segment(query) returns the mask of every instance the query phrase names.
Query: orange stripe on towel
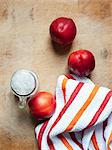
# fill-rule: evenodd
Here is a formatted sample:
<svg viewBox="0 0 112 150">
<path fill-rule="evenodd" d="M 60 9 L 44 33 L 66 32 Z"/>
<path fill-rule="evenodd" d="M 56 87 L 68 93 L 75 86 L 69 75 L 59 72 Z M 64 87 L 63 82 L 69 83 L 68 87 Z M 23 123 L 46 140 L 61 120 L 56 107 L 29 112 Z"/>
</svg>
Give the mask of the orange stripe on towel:
<svg viewBox="0 0 112 150">
<path fill-rule="evenodd" d="M 97 142 L 95 132 L 94 132 L 92 136 L 92 142 L 95 149 L 96 150 L 100 150 Z"/>
<path fill-rule="evenodd" d="M 108 149 L 109 150 L 111 150 L 109 144 L 110 146 L 110 144 L 112 141 L 112 133 L 111 131 L 110 137 L 109 137 L 107 145 Z"/>
<path fill-rule="evenodd" d="M 70 131 L 78 121 L 81 117 L 84 112 L 92 101 L 96 94 L 99 88 L 98 86 L 95 86 L 89 97 L 82 107 L 77 113 L 73 119 L 65 130 L 65 132 Z"/>
<path fill-rule="evenodd" d="M 66 139 L 62 134 L 60 134 L 56 136 L 61 140 L 68 150 L 74 150 L 67 140 Z"/>
<path fill-rule="evenodd" d="M 64 99 L 65 104 L 66 102 L 66 84 L 68 79 L 64 78 L 62 84 L 62 88 Z"/>
</svg>

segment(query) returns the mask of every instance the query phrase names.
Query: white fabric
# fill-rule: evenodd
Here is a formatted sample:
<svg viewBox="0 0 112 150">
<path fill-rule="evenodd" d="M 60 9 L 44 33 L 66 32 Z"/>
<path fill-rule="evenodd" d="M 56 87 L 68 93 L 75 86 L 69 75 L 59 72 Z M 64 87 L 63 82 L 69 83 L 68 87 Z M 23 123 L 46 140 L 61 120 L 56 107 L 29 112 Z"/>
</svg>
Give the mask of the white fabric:
<svg viewBox="0 0 112 150">
<path fill-rule="evenodd" d="M 37 126 L 35 130 L 39 148 L 41 150 L 111 150 L 112 148 L 112 99 L 112 95 L 110 89 L 104 87 L 100 87 L 96 86 L 95 85 L 90 79 L 84 78 L 80 78 L 72 75 L 68 76 L 62 75 L 58 78 L 56 89 L 56 110 L 53 116 L 46 122 L 42 124 Z M 107 120 L 107 124 L 105 128 L 104 129 L 104 124 L 105 120 Z M 92 123 L 93 124 L 89 125 L 91 121 Z M 61 87 L 65 86 L 64 89 Z M 65 82 L 64 84 L 63 86 L 63 82 Z M 95 122 L 92 120 L 96 120 Z"/>
</svg>

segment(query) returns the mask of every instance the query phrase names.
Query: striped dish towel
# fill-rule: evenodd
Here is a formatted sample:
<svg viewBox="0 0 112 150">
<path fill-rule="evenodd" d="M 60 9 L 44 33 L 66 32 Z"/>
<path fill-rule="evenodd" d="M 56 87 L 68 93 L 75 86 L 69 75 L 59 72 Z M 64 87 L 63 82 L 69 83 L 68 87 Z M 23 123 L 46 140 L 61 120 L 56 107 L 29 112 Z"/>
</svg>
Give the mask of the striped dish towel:
<svg viewBox="0 0 112 150">
<path fill-rule="evenodd" d="M 56 110 L 53 116 L 47 121 L 37 126 L 35 130 L 38 143 L 39 150 L 112 150 L 112 92 L 110 89 L 103 87 L 96 86 L 92 81 L 86 78 L 80 79 L 82 78 L 75 77 L 72 75 L 61 75 L 58 79 L 56 89 Z"/>
</svg>

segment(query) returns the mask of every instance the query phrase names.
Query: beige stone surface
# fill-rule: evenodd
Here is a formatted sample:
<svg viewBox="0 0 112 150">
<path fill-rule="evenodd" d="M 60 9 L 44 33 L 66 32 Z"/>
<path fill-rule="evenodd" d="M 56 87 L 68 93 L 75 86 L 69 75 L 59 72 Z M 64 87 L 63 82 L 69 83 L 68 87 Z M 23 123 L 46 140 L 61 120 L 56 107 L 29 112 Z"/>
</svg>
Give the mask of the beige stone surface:
<svg viewBox="0 0 112 150">
<path fill-rule="evenodd" d="M 34 127 L 36 123 L 33 122 L 27 110 L 22 111 L 18 109 L 15 97 L 11 94 L 10 89 L 10 79 L 13 72 L 18 69 L 28 69 L 32 70 L 38 74 L 40 81 L 40 90 L 44 90 L 54 92 L 56 84 L 56 80 L 59 75 L 65 73 L 67 70 L 67 58 L 70 52 L 77 49 L 88 49 L 95 53 L 96 61 L 96 67 L 94 71 L 91 76 L 92 80 L 97 83 L 112 88 L 112 0 L 0 0 L 0 150 L 36 150 L 37 148 L 36 142 L 34 134 Z M 76 38 L 71 47 L 62 48 L 52 45 L 49 34 L 49 26 L 52 20 L 61 16 L 65 16 L 73 18 L 76 22 L 78 30 Z"/>
</svg>

